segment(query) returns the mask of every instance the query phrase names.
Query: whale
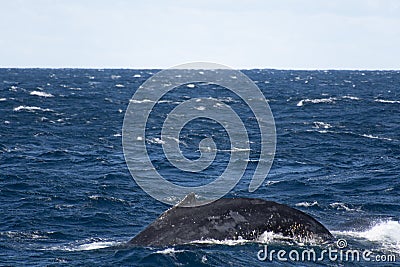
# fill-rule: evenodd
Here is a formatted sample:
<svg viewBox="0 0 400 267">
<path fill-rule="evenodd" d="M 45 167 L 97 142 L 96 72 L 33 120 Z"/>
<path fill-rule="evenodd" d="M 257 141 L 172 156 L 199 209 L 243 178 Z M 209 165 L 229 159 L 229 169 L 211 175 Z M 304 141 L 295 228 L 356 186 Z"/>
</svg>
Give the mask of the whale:
<svg viewBox="0 0 400 267">
<path fill-rule="evenodd" d="M 265 233 L 272 233 L 296 240 L 312 240 L 316 242 L 327 242 L 334 238 L 327 228 L 311 216 L 301 211 L 283 204 L 256 198 L 222 198 L 212 202 L 204 204 L 197 200 L 194 193 L 189 193 L 181 202 L 164 212 L 153 222 L 128 242 L 129 245 L 149 247 L 162 247 L 192 244 L 198 242 L 210 240 L 242 240 L 257 241 Z"/>
</svg>

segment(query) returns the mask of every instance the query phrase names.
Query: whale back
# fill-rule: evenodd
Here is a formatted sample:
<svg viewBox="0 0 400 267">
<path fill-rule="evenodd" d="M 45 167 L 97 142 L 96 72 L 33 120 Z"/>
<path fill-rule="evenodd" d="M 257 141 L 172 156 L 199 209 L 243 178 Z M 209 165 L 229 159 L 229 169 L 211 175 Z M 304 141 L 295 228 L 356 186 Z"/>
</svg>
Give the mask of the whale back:
<svg viewBox="0 0 400 267">
<path fill-rule="evenodd" d="M 244 198 L 223 198 L 201 206 L 192 206 L 196 200 L 193 194 L 186 197 L 183 201 L 165 212 L 145 229 L 132 239 L 129 243 L 134 245 L 147 246 L 167 246 L 185 244 L 203 240 L 235 240 L 239 239 L 256 240 L 265 232 L 273 232 L 287 237 L 318 240 L 325 241 L 332 238 L 331 233 L 320 223 L 310 216 L 303 212 L 285 205 L 270 201 L 260 199 Z"/>
</svg>

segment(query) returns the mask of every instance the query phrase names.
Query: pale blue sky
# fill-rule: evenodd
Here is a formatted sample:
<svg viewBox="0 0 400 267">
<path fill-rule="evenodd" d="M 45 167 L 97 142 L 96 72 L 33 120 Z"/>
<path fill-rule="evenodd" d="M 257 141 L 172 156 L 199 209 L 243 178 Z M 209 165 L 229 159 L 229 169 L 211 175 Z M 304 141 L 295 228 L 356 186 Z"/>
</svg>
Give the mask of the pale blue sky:
<svg viewBox="0 0 400 267">
<path fill-rule="evenodd" d="M 55 67 L 136 68 L 164 68 L 191 61 L 211 61 L 237 68 L 323 69 L 400 69 L 400 0 L 394 0 L 240 0 L 156 0 L 140 1 L 118 0 L 0 0 L 0 67 Z"/>
</svg>

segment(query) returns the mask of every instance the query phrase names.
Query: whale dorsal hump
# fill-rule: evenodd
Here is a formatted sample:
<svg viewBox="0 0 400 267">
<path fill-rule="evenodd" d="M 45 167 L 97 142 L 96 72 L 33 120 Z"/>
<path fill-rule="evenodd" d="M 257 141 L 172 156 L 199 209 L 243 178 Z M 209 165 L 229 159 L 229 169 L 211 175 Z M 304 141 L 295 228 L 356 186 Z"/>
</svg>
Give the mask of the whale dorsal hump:
<svg viewBox="0 0 400 267">
<path fill-rule="evenodd" d="M 196 193 L 191 192 L 183 198 L 183 200 L 179 202 L 176 206 L 177 207 L 191 207 L 196 206 L 197 200 L 195 194 Z"/>
</svg>

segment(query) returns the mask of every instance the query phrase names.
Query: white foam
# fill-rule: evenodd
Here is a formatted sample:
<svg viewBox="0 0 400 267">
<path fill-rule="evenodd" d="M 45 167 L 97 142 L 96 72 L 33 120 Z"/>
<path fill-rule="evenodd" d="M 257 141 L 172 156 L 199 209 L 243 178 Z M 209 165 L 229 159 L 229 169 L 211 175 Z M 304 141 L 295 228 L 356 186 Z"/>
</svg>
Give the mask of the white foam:
<svg viewBox="0 0 400 267">
<path fill-rule="evenodd" d="M 388 100 L 380 99 L 376 99 L 375 102 L 385 103 L 394 104 L 400 104 L 400 100 Z"/>
<path fill-rule="evenodd" d="M 0 101 L 6 101 L 8 99 L 4 98 L 0 98 Z"/>
<path fill-rule="evenodd" d="M 242 152 L 251 151 L 251 149 L 249 148 L 241 148 L 233 147 L 232 149 L 222 150 L 222 149 L 218 151 L 225 152 Z"/>
<path fill-rule="evenodd" d="M 313 99 L 306 99 L 300 100 L 297 104 L 297 106 L 302 106 L 306 103 L 318 104 L 321 103 L 335 103 L 333 102 L 337 99 L 335 98 L 331 97 L 329 98 Z"/>
<path fill-rule="evenodd" d="M 47 239 L 48 237 L 47 235 L 52 233 L 54 232 L 49 232 L 43 233 L 38 231 L 28 232 L 9 231 L 4 231 L 6 232 L 0 232 L 0 236 L 5 236 L 9 238 L 14 238 L 18 239 L 22 238 L 27 239 Z"/>
<path fill-rule="evenodd" d="M 37 111 L 52 112 L 54 110 L 49 109 L 45 109 L 40 107 L 32 106 L 21 106 L 23 105 L 19 106 L 13 109 L 15 111 L 28 111 L 32 112 Z"/>
<path fill-rule="evenodd" d="M 343 99 L 357 100 L 361 100 L 360 99 L 359 97 L 351 96 L 345 95 L 347 96 L 342 96 Z"/>
<path fill-rule="evenodd" d="M 317 206 L 319 205 L 317 201 L 315 201 L 311 203 L 309 202 L 304 202 L 296 203 L 295 206 L 300 207 L 308 207 Z"/>
<path fill-rule="evenodd" d="M 55 96 L 49 93 L 38 91 L 33 91 L 29 94 L 32 95 L 43 97 L 53 97 Z"/>
<path fill-rule="evenodd" d="M 161 250 L 155 252 L 158 254 L 168 255 L 172 255 L 176 253 L 181 253 L 185 251 L 186 250 L 175 250 L 175 248 L 168 248 Z"/>
<path fill-rule="evenodd" d="M 119 75 L 111 75 L 111 79 L 113 79 L 113 80 L 121 78 L 121 76 Z"/>
<path fill-rule="evenodd" d="M 275 240 L 285 240 L 285 239 L 289 240 L 291 238 L 286 237 L 281 234 L 279 234 L 272 232 L 266 231 L 258 237 L 257 241 L 261 243 L 269 243 Z"/>
<path fill-rule="evenodd" d="M 120 243 L 116 242 L 109 241 L 107 242 L 101 241 L 99 242 L 95 242 L 87 244 L 80 245 L 74 248 L 73 247 L 73 251 L 82 251 L 95 250 L 110 247 L 118 244 Z"/>
<path fill-rule="evenodd" d="M 195 109 L 200 111 L 204 111 L 206 108 L 203 106 L 198 106 L 200 107 L 196 107 Z"/>
<path fill-rule="evenodd" d="M 364 231 L 333 231 L 334 234 L 349 236 L 366 239 L 373 242 L 377 242 L 382 244 L 382 248 L 388 250 L 399 253 L 400 251 L 400 221 L 385 220 L 387 221 L 380 221 L 376 223 L 370 228 Z"/>
<path fill-rule="evenodd" d="M 337 209 L 337 210 L 354 211 L 358 211 L 361 209 L 353 209 L 349 207 L 344 203 L 340 202 L 335 202 L 330 204 L 331 207 Z"/>
<path fill-rule="evenodd" d="M 131 103 L 151 103 L 155 101 L 153 101 L 148 99 L 140 100 L 131 99 L 130 102 Z"/>
<path fill-rule="evenodd" d="M 132 76 L 135 78 L 140 78 L 142 76 L 140 74 L 136 74 Z"/>
<path fill-rule="evenodd" d="M 272 180 L 268 180 L 265 184 L 266 186 L 270 186 L 277 183 L 281 182 L 282 181 Z"/>
<path fill-rule="evenodd" d="M 363 134 L 360 136 L 372 139 L 377 139 L 389 141 L 393 141 L 394 140 L 390 138 L 380 137 L 368 134 Z"/>
<path fill-rule="evenodd" d="M 332 125 L 328 123 L 316 121 L 315 123 L 314 121 L 314 127 L 320 129 L 320 128 L 325 129 L 326 129 L 332 128 Z"/>
<path fill-rule="evenodd" d="M 74 245 L 54 246 L 49 248 L 45 248 L 45 250 L 59 250 L 72 252 L 77 251 L 83 251 L 96 250 L 115 246 L 121 244 L 121 242 L 111 241 L 94 241 L 96 242 L 92 242 L 84 244 L 78 245 Z"/>
<path fill-rule="evenodd" d="M 154 144 L 165 144 L 165 141 L 164 141 L 159 138 L 150 138 L 152 139 L 147 139 L 148 142 Z"/>
<path fill-rule="evenodd" d="M 193 244 L 202 244 L 221 245 L 225 245 L 232 246 L 241 245 L 250 242 L 255 242 L 253 241 L 240 238 L 236 240 L 230 240 L 226 239 L 226 240 L 207 239 L 203 240 L 199 240 L 191 242 Z"/>
<path fill-rule="evenodd" d="M 195 88 L 195 85 L 193 84 L 187 84 L 186 86 L 189 88 Z"/>
<path fill-rule="evenodd" d="M 120 88 L 124 88 L 125 86 L 121 84 L 116 84 L 115 87 Z"/>
</svg>

